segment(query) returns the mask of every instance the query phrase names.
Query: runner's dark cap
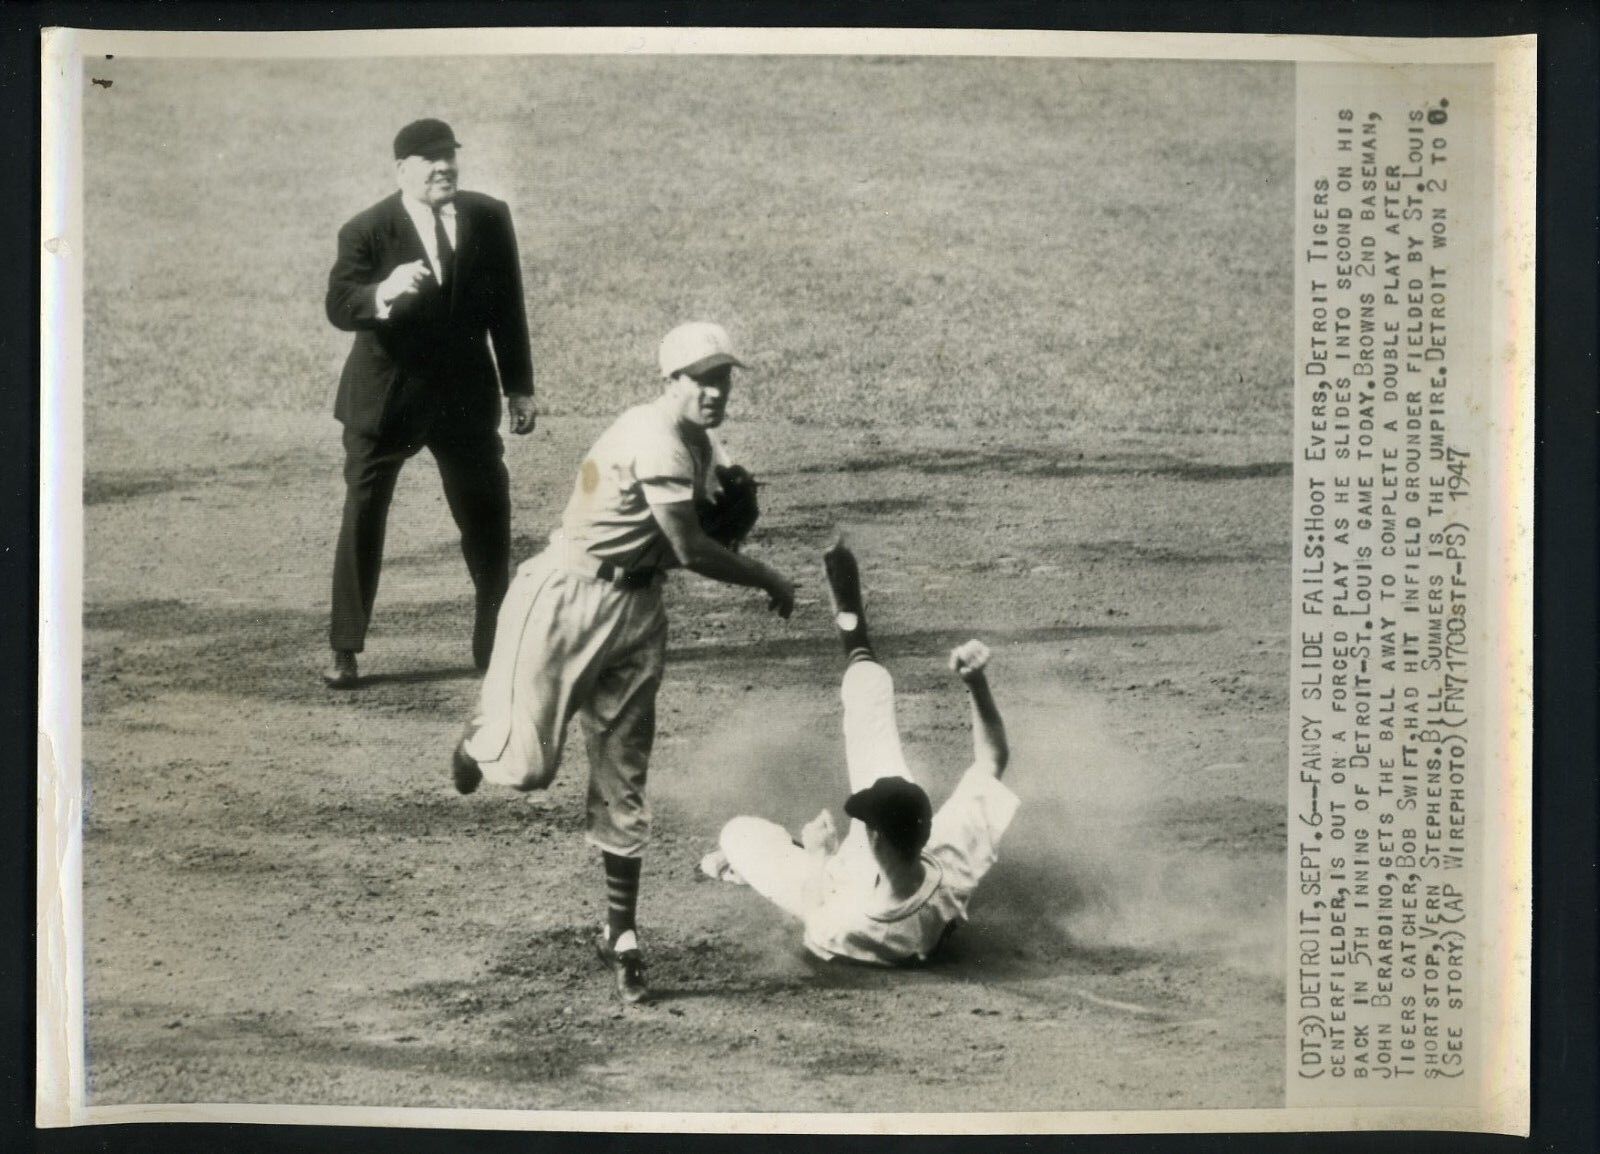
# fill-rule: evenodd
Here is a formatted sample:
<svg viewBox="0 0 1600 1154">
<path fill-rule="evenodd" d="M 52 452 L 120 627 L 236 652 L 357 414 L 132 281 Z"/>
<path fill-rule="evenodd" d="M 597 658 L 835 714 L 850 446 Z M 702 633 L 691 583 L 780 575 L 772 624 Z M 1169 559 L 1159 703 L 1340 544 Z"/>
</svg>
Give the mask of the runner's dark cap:
<svg viewBox="0 0 1600 1154">
<path fill-rule="evenodd" d="M 846 814 L 863 822 L 868 828 L 877 830 L 896 848 L 908 856 L 918 853 L 926 845 L 931 831 L 932 807 L 927 793 L 914 782 L 904 777 L 889 776 L 877 779 L 870 788 L 854 793 L 844 805 Z"/>
</svg>

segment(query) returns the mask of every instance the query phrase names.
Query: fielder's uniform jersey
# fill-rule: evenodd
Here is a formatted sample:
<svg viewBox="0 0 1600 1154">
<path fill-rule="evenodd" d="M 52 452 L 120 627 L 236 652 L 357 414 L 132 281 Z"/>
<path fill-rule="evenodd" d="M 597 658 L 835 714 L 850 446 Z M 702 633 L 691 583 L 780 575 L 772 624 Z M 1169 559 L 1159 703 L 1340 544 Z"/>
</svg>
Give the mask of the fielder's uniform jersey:
<svg viewBox="0 0 1600 1154">
<path fill-rule="evenodd" d="M 997 847 L 1019 805 L 1016 795 L 990 772 L 974 766 L 967 770 L 956 789 L 933 817 L 930 839 L 921 856 L 927 878 L 911 898 L 885 906 L 873 888 L 879 869 L 864 839 L 849 838 L 824 867 L 822 899 L 805 914 L 804 945 L 822 959 L 845 958 L 862 962 L 891 965 L 926 960 L 952 928 L 966 919 L 969 898 L 997 858 Z"/>
<path fill-rule="evenodd" d="M 586 804 L 588 841 L 605 851 L 623 855 L 639 855 L 649 840 L 651 817 L 645 786 L 655 727 L 655 701 L 664 668 L 667 628 L 660 587 L 665 570 L 678 562 L 650 508 L 710 494 L 713 465 L 723 459 L 715 442 L 684 431 L 669 400 L 629 408 L 600 437 L 583 462 L 561 525 L 545 551 L 520 566 L 498 618 L 495 647 L 464 746 L 488 780 L 525 790 L 548 787 L 560 766 L 569 719 L 577 717 L 584 731 L 591 768 Z"/>
<path fill-rule="evenodd" d="M 626 571 L 677 566 L 677 560 L 649 508 L 714 495 L 714 466 L 728 461 L 712 432 L 692 430 L 686 435 L 671 404 L 659 401 L 628 409 L 604 433 L 585 457 L 562 520 L 561 535 L 572 548 Z"/>
</svg>

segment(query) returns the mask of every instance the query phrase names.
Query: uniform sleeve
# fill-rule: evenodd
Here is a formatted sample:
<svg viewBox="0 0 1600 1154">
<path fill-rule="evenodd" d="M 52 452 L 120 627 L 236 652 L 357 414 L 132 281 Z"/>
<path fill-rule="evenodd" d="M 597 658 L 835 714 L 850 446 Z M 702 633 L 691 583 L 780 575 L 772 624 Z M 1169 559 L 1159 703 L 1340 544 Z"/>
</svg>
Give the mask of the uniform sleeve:
<svg viewBox="0 0 1600 1154">
<path fill-rule="evenodd" d="M 848 927 L 844 926 L 838 910 L 827 905 L 821 905 L 808 911 L 803 921 L 803 938 L 806 945 L 813 953 L 825 959 L 831 959 L 844 953 L 844 942 L 849 932 Z"/>
<path fill-rule="evenodd" d="M 886 952 L 883 932 L 888 926 L 871 918 L 860 901 L 861 895 L 846 889 L 833 893 L 807 911 L 804 921 L 803 941 L 812 953 L 825 959 L 846 958 L 857 960 L 892 961 Z"/>
<path fill-rule="evenodd" d="M 1015 794 L 989 771 L 975 765 L 967 770 L 957 787 L 933 819 L 928 851 L 944 866 L 947 883 L 957 892 L 970 893 L 996 861 L 998 845 L 1012 821 L 1019 803 Z"/>
<path fill-rule="evenodd" d="M 634 458 L 634 473 L 646 500 L 651 506 L 691 501 L 695 495 L 695 463 L 690 449 L 680 438 L 656 425 L 645 430 Z"/>
<path fill-rule="evenodd" d="M 947 885 L 928 893 L 916 909 L 890 917 L 874 910 L 872 881 L 876 872 L 875 863 L 833 880 L 834 884 L 804 915 L 804 943 L 812 953 L 825 959 L 842 958 L 874 964 L 896 966 L 924 959 L 935 950 L 950 924 L 951 903 L 941 897 Z M 963 908 L 965 902 L 957 902 L 956 909 Z"/>
</svg>

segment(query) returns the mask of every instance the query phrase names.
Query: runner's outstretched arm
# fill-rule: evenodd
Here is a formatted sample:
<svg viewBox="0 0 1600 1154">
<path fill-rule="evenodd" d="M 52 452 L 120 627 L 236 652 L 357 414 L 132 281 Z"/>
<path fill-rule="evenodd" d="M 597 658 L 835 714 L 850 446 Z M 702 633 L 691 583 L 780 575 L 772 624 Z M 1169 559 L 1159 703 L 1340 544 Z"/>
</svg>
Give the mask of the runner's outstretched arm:
<svg viewBox="0 0 1600 1154">
<path fill-rule="evenodd" d="M 996 705 L 984 671 L 991 658 L 990 650 L 981 641 L 971 640 L 951 651 L 949 665 L 965 684 L 971 698 L 975 762 L 998 779 L 1002 776 L 1009 759 L 1009 748 L 1003 720 Z"/>
</svg>

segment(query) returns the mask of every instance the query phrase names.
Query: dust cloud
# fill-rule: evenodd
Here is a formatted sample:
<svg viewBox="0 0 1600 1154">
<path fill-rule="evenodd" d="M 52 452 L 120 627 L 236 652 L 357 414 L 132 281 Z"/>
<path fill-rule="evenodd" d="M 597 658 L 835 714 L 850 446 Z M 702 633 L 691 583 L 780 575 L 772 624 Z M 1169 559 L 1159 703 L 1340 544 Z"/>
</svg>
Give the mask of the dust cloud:
<svg viewBox="0 0 1600 1154">
<path fill-rule="evenodd" d="M 837 696 L 821 689 L 814 695 L 784 694 L 780 700 L 766 699 L 766 709 L 744 708 L 729 713 L 685 754 L 684 764 L 671 773 L 654 776 L 651 786 L 701 816 L 713 838 L 727 820 L 742 813 L 763 817 L 795 830 L 824 806 L 840 809 L 846 785 Z"/>
<path fill-rule="evenodd" d="M 1283 971 L 1283 859 L 1280 852 L 1230 851 L 1185 840 L 1171 825 L 1174 800 L 1187 787 L 1170 779 L 1185 768 L 1147 766 L 1105 726 L 1097 700 L 1039 672 L 1025 700 L 1001 703 L 1011 740 L 1012 758 L 1006 779 L 1023 801 L 1000 852 L 1000 861 L 973 903 L 973 922 L 990 918 L 1030 954 L 1111 952 L 1128 956 L 1176 954 L 1199 955 L 1256 976 L 1279 977 Z M 1024 675 L 1012 673 L 1006 687 L 1025 684 Z"/>
<path fill-rule="evenodd" d="M 697 740 L 671 772 L 653 775 L 652 788 L 677 811 L 696 815 L 705 835 L 692 840 L 695 855 L 710 851 L 723 824 L 733 816 L 749 814 L 777 822 L 794 833 L 824 807 L 832 808 L 840 833 L 846 828 L 842 805 L 846 789 L 843 746 L 835 684 L 830 690 L 819 676 L 819 686 L 813 694 L 790 692 L 729 712 L 703 739 Z M 756 981 L 788 982 L 815 977 L 819 970 L 802 949 L 798 923 L 751 891 L 742 888 L 726 905 L 733 920 L 727 929 L 749 954 L 749 976 Z"/>
<path fill-rule="evenodd" d="M 1005 780 L 1021 798 L 1021 807 L 1000 849 L 1000 860 L 973 900 L 971 923 L 956 940 L 959 964 L 976 969 L 1019 962 L 1069 965 L 1078 972 L 1173 955 L 1197 956 L 1254 977 L 1280 978 L 1283 971 L 1283 860 L 1281 852 L 1219 848 L 1171 827 L 1173 808 L 1187 786 L 1163 778 L 1183 771 L 1147 766 L 1105 726 L 1098 701 L 1010 649 L 997 655 L 995 689 L 1013 750 Z M 837 683 L 819 678 L 815 693 L 791 691 L 730 713 L 685 754 L 685 764 L 652 783 L 677 806 L 701 816 L 706 851 L 728 817 L 753 813 L 795 830 L 826 806 L 843 832 L 846 785 Z M 903 707 L 900 718 L 909 758 L 939 805 L 970 753 L 965 704 L 954 688 L 936 704 L 946 720 L 933 751 L 920 744 Z M 799 966 L 796 927 L 751 894 L 737 932 L 773 968 Z"/>
</svg>

